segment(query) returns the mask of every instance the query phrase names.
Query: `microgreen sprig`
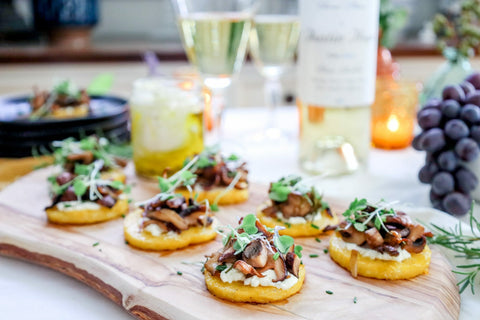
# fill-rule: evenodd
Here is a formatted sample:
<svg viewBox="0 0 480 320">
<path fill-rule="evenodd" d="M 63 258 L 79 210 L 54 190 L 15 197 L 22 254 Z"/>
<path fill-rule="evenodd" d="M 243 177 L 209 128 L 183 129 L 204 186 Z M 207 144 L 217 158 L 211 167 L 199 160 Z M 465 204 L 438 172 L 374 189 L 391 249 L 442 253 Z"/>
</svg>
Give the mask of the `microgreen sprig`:
<svg viewBox="0 0 480 320">
<path fill-rule="evenodd" d="M 387 232 L 389 232 L 384 223 L 387 217 L 395 215 L 395 211 L 390 207 L 397 202 L 385 203 L 382 201 L 375 205 L 369 205 L 366 199 L 359 199 L 355 198 L 355 200 L 351 202 L 349 207 L 343 214 L 347 222 L 352 225 L 357 230 L 361 232 L 367 230 L 369 222 L 373 221 L 375 228 L 379 230 L 383 229 Z M 375 209 L 367 211 L 365 210 L 370 207 Z"/>
</svg>

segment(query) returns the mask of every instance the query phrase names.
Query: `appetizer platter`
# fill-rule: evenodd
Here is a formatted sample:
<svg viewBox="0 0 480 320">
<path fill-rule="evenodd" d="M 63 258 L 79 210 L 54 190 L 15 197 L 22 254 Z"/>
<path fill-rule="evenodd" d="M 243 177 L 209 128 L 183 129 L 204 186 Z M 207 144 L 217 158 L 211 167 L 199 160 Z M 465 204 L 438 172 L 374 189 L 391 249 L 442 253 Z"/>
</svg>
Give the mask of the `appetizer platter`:
<svg viewBox="0 0 480 320">
<path fill-rule="evenodd" d="M 221 319 L 238 317 L 291 319 L 332 318 L 362 319 L 374 309 L 374 318 L 403 319 L 407 317 L 413 319 L 458 319 L 460 307 L 460 298 L 454 275 L 447 260 L 434 245 L 431 249 L 431 259 L 428 272 L 408 280 L 381 280 L 364 277 L 359 273 L 356 277 L 332 260 L 329 253 L 329 241 L 334 231 L 314 236 L 295 238 L 294 243 L 287 241 L 278 242 L 275 237 L 290 237 L 286 235 L 275 235 L 281 226 L 266 230 L 254 216 L 260 205 L 269 199 L 269 186 L 250 183 L 248 201 L 239 204 L 220 207 L 214 215 L 219 224 L 235 231 L 234 236 L 265 241 L 278 252 L 275 260 L 267 254 L 266 266 L 273 261 L 288 261 L 285 265 L 287 280 L 297 275 L 299 279 L 281 301 L 257 304 L 227 301 L 222 296 L 227 286 L 219 286 L 217 271 L 248 260 L 247 269 L 258 263 L 251 260 L 250 249 L 244 247 L 240 253 L 244 260 L 225 261 L 210 269 L 206 256 L 212 263 L 216 253 L 229 251 L 229 242 L 218 234 L 214 240 L 171 251 L 147 251 L 139 249 L 124 236 L 124 226 L 129 224 L 127 219 L 135 210 L 134 202 L 130 206 L 130 215 L 100 223 L 84 225 L 61 225 L 48 222 L 44 209 L 51 204 L 47 178 L 55 172 L 51 167 L 34 172 L 18 180 L 0 192 L 0 253 L 49 267 L 82 281 L 123 307 L 128 312 L 140 319 Z M 127 182 L 133 185 L 130 196 L 136 200 L 155 199 L 142 207 L 148 216 L 148 206 L 156 203 L 159 187 L 156 183 L 136 178 L 130 165 L 126 167 Z M 337 216 L 349 208 L 349 204 L 328 199 L 322 199 L 329 203 L 330 210 Z M 237 301 L 269 302 L 252 299 L 238 299 Z M 250 289 L 277 289 L 261 286 Z M 168 205 L 159 203 L 162 209 Z M 251 231 L 253 224 L 257 230 Z M 299 245 L 303 250 L 296 250 Z M 270 272 L 277 270 L 274 266 Z"/>
<path fill-rule="evenodd" d="M 70 137 L 78 138 L 94 134 L 100 134 L 118 141 L 125 141 L 130 137 L 128 128 L 129 116 L 127 101 L 122 98 L 101 93 L 103 85 L 94 79 L 92 84 L 96 85 L 88 90 L 73 89 L 71 81 L 64 81 L 49 91 L 43 91 L 35 90 L 33 94 L 5 97 L 0 97 L 0 157 L 22 157 L 31 156 L 33 150 L 46 149 L 54 140 L 60 140 Z M 102 80 L 100 75 L 97 79 Z"/>
</svg>

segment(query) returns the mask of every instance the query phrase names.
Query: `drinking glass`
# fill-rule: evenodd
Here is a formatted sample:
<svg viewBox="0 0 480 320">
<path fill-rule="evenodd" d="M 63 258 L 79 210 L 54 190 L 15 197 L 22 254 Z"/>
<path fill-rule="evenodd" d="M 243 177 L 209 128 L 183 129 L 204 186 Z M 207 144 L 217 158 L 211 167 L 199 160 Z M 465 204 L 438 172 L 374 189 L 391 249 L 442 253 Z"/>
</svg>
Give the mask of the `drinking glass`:
<svg viewBox="0 0 480 320">
<path fill-rule="evenodd" d="M 211 131 L 206 138 L 208 144 L 220 142 L 221 116 L 225 104 L 224 97 L 225 90 L 232 83 L 232 76 L 239 72 L 244 60 L 256 0 L 171 0 L 178 17 L 178 23 L 185 51 L 190 62 L 196 67 L 202 78 L 204 84 L 211 93 L 211 118 L 212 122 Z"/>
<path fill-rule="evenodd" d="M 265 102 L 269 110 L 266 124 L 264 131 L 256 135 L 259 140 L 281 138 L 282 132 L 277 126 L 275 119 L 275 112 L 281 100 L 282 95 L 281 76 L 285 74 L 294 64 L 296 50 L 300 31 L 298 15 L 298 6 L 297 1 L 287 0 L 258 0 L 259 7 L 254 17 L 254 21 L 250 35 L 250 51 L 256 66 L 261 75 L 265 78 L 264 92 L 265 98 Z"/>
</svg>

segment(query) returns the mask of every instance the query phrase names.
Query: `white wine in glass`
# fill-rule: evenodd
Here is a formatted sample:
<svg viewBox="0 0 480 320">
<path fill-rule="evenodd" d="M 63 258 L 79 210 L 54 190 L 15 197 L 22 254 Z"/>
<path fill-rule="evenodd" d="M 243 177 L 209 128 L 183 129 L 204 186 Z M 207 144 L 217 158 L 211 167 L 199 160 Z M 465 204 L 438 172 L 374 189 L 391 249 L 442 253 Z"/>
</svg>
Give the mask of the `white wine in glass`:
<svg viewBox="0 0 480 320">
<path fill-rule="evenodd" d="M 184 47 L 189 61 L 196 67 L 202 78 L 205 85 L 210 91 L 212 95 L 211 105 L 212 111 L 210 116 L 213 124 L 213 129 L 207 137 L 207 143 L 217 143 L 220 139 L 221 116 L 224 105 L 224 90 L 231 84 L 232 76 L 239 72 L 243 63 L 249 36 L 256 0 L 171 0 L 178 17 L 179 27 Z"/>
<path fill-rule="evenodd" d="M 278 127 L 275 121 L 275 112 L 281 101 L 282 93 L 280 78 L 295 63 L 295 57 L 300 30 L 296 3 L 288 0 L 260 0 L 260 6 L 258 12 L 254 18 L 254 22 L 250 36 L 250 51 L 256 66 L 260 73 L 265 79 L 264 93 L 265 95 L 265 102 L 269 110 L 267 119 L 264 130 L 251 136 L 251 140 L 261 142 L 267 140 L 276 140 L 286 137 Z"/>
</svg>

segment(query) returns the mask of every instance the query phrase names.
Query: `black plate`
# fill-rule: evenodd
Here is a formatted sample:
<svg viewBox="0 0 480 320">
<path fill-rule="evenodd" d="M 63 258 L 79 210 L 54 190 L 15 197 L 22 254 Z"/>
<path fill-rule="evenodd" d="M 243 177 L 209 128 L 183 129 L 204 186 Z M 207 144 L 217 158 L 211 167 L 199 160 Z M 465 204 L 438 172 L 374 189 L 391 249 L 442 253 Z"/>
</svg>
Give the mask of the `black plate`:
<svg viewBox="0 0 480 320">
<path fill-rule="evenodd" d="M 70 137 L 79 138 L 86 135 L 97 134 L 123 141 L 129 138 L 128 124 L 129 116 L 127 101 L 121 98 L 112 96 L 91 96 L 91 113 L 85 117 L 69 119 L 47 119 L 29 120 L 21 117 L 21 113 L 28 114 L 30 110 L 29 96 L 19 96 L 21 97 L 0 98 L 0 157 L 20 157 L 31 156 L 34 148 L 41 149 L 50 147 L 52 141 L 64 139 Z"/>
<path fill-rule="evenodd" d="M 91 112 L 88 116 L 68 119 L 60 119 L 44 118 L 36 120 L 29 120 L 25 118 L 29 113 L 31 109 L 29 100 L 32 96 L 25 96 L 4 98 L 0 98 L 0 128 L 5 127 L 29 127 L 27 128 L 49 126 L 53 125 L 62 126 L 82 125 L 88 123 L 104 120 L 116 115 L 127 112 L 127 101 L 119 97 L 103 95 L 105 96 L 91 96 L 90 106 Z"/>
</svg>

